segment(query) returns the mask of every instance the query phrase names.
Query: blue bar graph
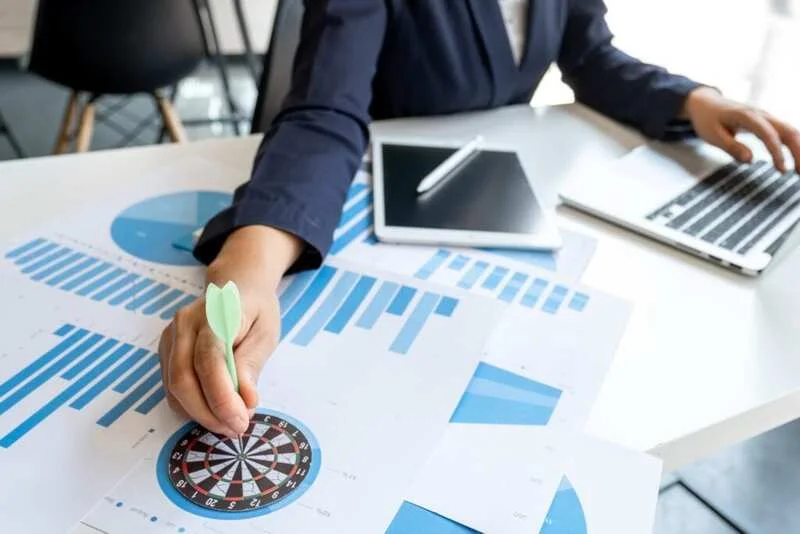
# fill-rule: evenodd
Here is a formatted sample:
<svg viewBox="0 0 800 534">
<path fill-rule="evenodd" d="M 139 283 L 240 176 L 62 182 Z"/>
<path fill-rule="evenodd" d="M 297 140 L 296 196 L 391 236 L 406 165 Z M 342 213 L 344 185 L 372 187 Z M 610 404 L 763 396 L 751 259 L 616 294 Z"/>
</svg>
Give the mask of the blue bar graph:
<svg viewBox="0 0 800 534">
<path fill-rule="evenodd" d="M 39 248 L 33 250 L 24 255 L 18 257 L 15 261 L 16 264 L 23 265 L 40 257 L 45 254 L 49 253 L 58 247 L 58 245 L 54 243 L 47 243 L 47 244 Z"/>
<path fill-rule="evenodd" d="M 21 270 L 25 274 L 32 273 L 49 265 L 53 262 L 68 254 L 71 250 L 65 247 L 64 247 L 35 262 L 29 264 Z"/>
<path fill-rule="evenodd" d="M 466 266 L 469 261 L 469 257 L 459 254 L 452 260 L 448 266 L 448 268 L 456 271 L 460 271 Z"/>
<path fill-rule="evenodd" d="M 492 271 L 487 277 L 482 284 L 482 288 L 489 290 L 495 290 L 499 285 L 508 273 L 509 271 L 506 267 L 496 266 Z"/>
<path fill-rule="evenodd" d="M 92 293 L 118 277 L 124 274 L 124 270 L 120 268 L 117 268 L 107 273 L 83 287 L 77 291 L 77 295 L 86 296 Z"/>
<path fill-rule="evenodd" d="M 450 297 L 443 297 L 439 303 L 434 313 L 446 317 L 451 317 L 457 307 L 458 301 L 457 299 Z"/>
<path fill-rule="evenodd" d="M 441 266 L 451 254 L 449 251 L 443 249 L 439 249 L 426 264 L 419 269 L 414 276 L 419 279 L 428 280 Z"/>
<path fill-rule="evenodd" d="M 70 404 L 70 407 L 80 410 L 86 406 L 100 394 L 104 391 L 123 374 L 131 368 L 138 361 L 149 352 L 140 348 L 130 354 L 127 358 L 114 368 L 100 380 L 94 384 L 78 398 Z M 122 355 L 126 353 L 133 347 L 127 344 L 114 351 Z"/>
<path fill-rule="evenodd" d="M 55 286 L 85 270 L 96 263 L 98 260 L 94 258 L 86 258 L 85 260 L 72 267 L 61 272 L 46 281 L 46 284 L 50 286 Z"/>
<path fill-rule="evenodd" d="M 30 251 L 45 242 L 44 238 L 38 238 L 31 241 L 16 248 L 5 254 L 5 257 L 11 259 L 15 258 L 25 253 Z"/>
<path fill-rule="evenodd" d="M 330 254 L 335 255 L 339 253 L 370 228 L 372 224 L 372 211 L 370 210 L 365 213 L 363 217 L 359 219 L 334 240 L 330 250 Z"/>
<path fill-rule="evenodd" d="M 458 283 L 458 287 L 465 289 L 471 289 L 488 267 L 488 263 L 481 261 L 476 261 L 473 265 L 462 278 Z"/>
<path fill-rule="evenodd" d="M 560 285 L 556 285 L 543 305 L 542 310 L 547 313 L 553 314 L 557 313 L 561 305 L 569 290 L 565 287 Z"/>
<path fill-rule="evenodd" d="M 406 309 L 416 294 L 417 290 L 415 288 L 407 286 L 402 286 L 389 306 L 388 313 L 392 315 L 401 316 L 404 314 Z"/>
<path fill-rule="evenodd" d="M 584 310 L 589 301 L 589 296 L 583 293 L 576 292 L 573 296 L 568 305 L 569 309 L 580 312 Z"/>
<path fill-rule="evenodd" d="M 391 282 L 384 282 L 379 289 L 375 296 L 357 322 L 356 326 L 360 328 L 369 329 L 373 328 L 381 314 L 384 312 L 390 301 L 399 288 L 399 284 Z"/>
<path fill-rule="evenodd" d="M 166 284 L 160 283 L 138 296 L 124 307 L 130 311 L 135 311 L 142 307 L 142 306 L 158 296 L 169 288 Z"/>
<path fill-rule="evenodd" d="M 357 182 L 352 184 L 348 191 L 345 202 L 345 205 L 350 202 L 353 198 L 363 191 L 368 187 L 366 183 L 361 182 Z"/>
<path fill-rule="evenodd" d="M 100 291 L 94 294 L 91 298 L 96 301 L 102 301 L 126 287 L 132 284 L 139 279 L 139 275 L 131 273 L 120 278 Z"/>
<path fill-rule="evenodd" d="M 521 273 L 515 273 L 500 294 L 499 299 L 505 302 L 512 302 L 522 287 L 528 279 L 528 275 Z"/>
<path fill-rule="evenodd" d="M 134 410 L 138 413 L 145 415 L 147 414 L 165 398 L 165 391 L 163 385 L 159 387 Z"/>
<path fill-rule="evenodd" d="M 63 379 L 71 380 L 93 363 L 97 361 L 98 358 L 110 350 L 113 346 L 117 344 L 119 340 L 113 339 L 108 339 L 99 346 L 90 352 L 69 368 L 61 375 Z"/>
<path fill-rule="evenodd" d="M 318 271 L 314 278 L 297 301 L 293 304 L 282 318 L 281 327 L 281 335 L 282 339 L 288 335 L 302 319 L 321 293 L 323 292 L 334 276 L 337 270 L 324 264 Z"/>
<path fill-rule="evenodd" d="M 60 270 L 85 256 L 83 253 L 74 252 L 64 259 L 49 266 L 34 274 L 31 278 L 36 281 L 39 281 L 52 275 Z"/>
<path fill-rule="evenodd" d="M 142 310 L 142 313 L 146 315 L 153 315 L 164 308 L 184 294 L 180 289 L 172 289 L 158 299 L 153 302 Z"/>
<path fill-rule="evenodd" d="M 189 305 L 194 302 L 198 297 L 194 295 L 187 295 L 168 308 L 158 317 L 165 320 L 169 320 L 182 308 Z"/>
<path fill-rule="evenodd" d="M 138 294 L 146 289 L 155 282 L 151 279 L 144 279 L 139 281 L 130 287 L 113 297 L 108 302 L 111 306 L 116 306 L 130 299 L 135 298 Z"/>
<path fill-rule="evenodd" d="M 0 386 L 0 398 L 24 381 L 30 378 L 38 371 L 50 363 L 86 336 L 88 331 L 80 328 L 60 343 L 4 382 Z"/>
<path fill-rule="evenodd" d="M 292 341 L 295 344 L 301 346 L 307 346 L 314 338 L 317 334 L 331 318 L 348 294 L 357 281 L 358 275 L 351 272 L 345 272 L 339 278 L 331 291 L 316 311 L 295 336 Z"/>
<path fill-rule="evenodd" d="M 288 310 L 300 296 L 314 277 L 316 272 L 308 270 L 310 271 L 304 271 L 296 275 L 280 295 L 279 300 L 280 309 L 282 314 L 288 311 Z"/>
<path fill-rule="evenodd" d="M 397 337 L 390 347 L 390 351 L 401 354 L 406 354 L 417 337 L 439 301 L 439 295 L 427 292 L 422 297 L 402 328 Z"/>
<path fill-rule="evenodd" d="M 535 307 L 548 283 L 546 280 L 537 277 L 531 284 L 521 300 L 521 304 L 526 307 L 533 308 Z"/>
<path fill-rule="evenodd" d="M 340 219 L 338 227 L 342 228 L 346 227 L 356 216 L 370 209 L 373 202 L 373 196 L 371 192 L 366 194 L 344 210 Z"/>
<path fill-rule="evenodd" d="M 151 355 L 143 361 L 143 362 L 127 376 L 122 379 L 112 390 L 118 393 L 125 393 L 145 375 L 149 371 L 159 364 L 159 358 L 155 355 Z"/>
<path fill-rule="evenodd" d="M 61 337 L 65 336 L 71 332 L 75 329 L 74 325 L 69 324 L 65 324 L 60 327 L 54 332 L 54 335 Z"/>
<path fill-rule="evenodd" d="M 376 282 L 375 277 L 366 276 L 362 276 L 339 309 L 325 327 L 325 331 L 337 334 L 342 332 L 364 300 Z"/>
<path fill-rule="evenodd" d="M 108 427 L 116 421 L 137 402 L 155 386 L 160 382 L 161 378 L 160 371 L 158 370 L 150 375 L 115 406 L 98 420 L 97 424 L 103 427 Z"/>
<path fill-rule="evenodd" d="M 78 287 L 102 273 L 111 267 L 111 263 L 104 262 L 66 282 L 61 288 L 62 290 L 70 291 Z"/>
</svg>

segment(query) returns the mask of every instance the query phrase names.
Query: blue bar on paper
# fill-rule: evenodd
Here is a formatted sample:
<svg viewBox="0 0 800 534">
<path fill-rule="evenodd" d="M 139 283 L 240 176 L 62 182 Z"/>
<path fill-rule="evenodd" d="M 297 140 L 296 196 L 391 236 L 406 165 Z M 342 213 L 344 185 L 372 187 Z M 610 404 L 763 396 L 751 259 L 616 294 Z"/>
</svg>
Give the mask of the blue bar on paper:
<svg viewBox="0 0 800 534">
<path fill-rule="evenodd" d="M 178 289 L 173 289 L 143 309 L 142 313 L 146 315 L 152 315 L 160 310 L 185 293 Z"/>
<path fill-rule="evenodd" d="M 46 241 L 42 238 L 37 238 L 5 254 L 5 257 L 12 259 L 17 257 L 21 255 L 40 245 Z"/>
<path fill-rule="evenodd" d="M 580 312 L 584 310 L 589 300 L 589 296 L 583 293 L 577 292 L 573 296 L 568 306 L 571 310 Z"/>
<path fill-rule="evenodd" d="M 29 378 L 35 373 L 49 363 L 87 335 L 88 331 L 84 329 L 79 329 L 34 361 L 0 385 L 0 398 L 18 385 Z"/>
<path fill-rule="evenodd" d="M 480 534 L 479 532 L 407 501 L 403 502 L 384 534 Z M 543 530 L 540 534 L 544 534 Z"/>
<path fill-rule="evenodd" d="M 342 332 L 354 314 L 364 301 L 370 290 L 376 282 L 375 277 L 365 276 L 361 276 L 354 288 L 350 293 L 347 298 L 330 321 L 326 324 L 325 330 L 329 332 L 338 334 Z"/>
<path fill-rule="evenodd" d="M 457 307 L 458 301 L 457 299 L 450 297 L 442 297 L 435 311 L 435 314 L 447 317 L 451 317 Z"/>
<path fill-rule="evenodd" d="M 84 254 L 79 252 L 75 252 L 66 258 L 34 274 L 31 278 L 37 281 L 41 280 L 59 271 L 65 267 L 86 256 Z"/>
<path fill-rule="evenodd" d="M 140 348 L 133 352 L 122 362 L 70 404 L 70 407 L 79 410 L 83 408 L 101 393 L 105 390 L 125 372 L 131 368 L 135 363 L 148 353 L 148 351 Z M 125 344 L 117 349 L 113 354 L 117 359 L 130 351 L 134 347 L 130 344 Z"/>
<path fill-rule="evenodd" d="M 391 282 L 384 282 L 377 292 L 370 303 L 355 325 L 360 328 L 369 329 L 373 328 L 380 316 L 386 308 L 388 304 L 399 288 L 398 284 Z"/>
<path fill-rule="evenodd" d="M 151 355 L 140 365 L 120 381 L 112 390 L 118 393 L 125 393 L 145 375 L 149 371 L 159 363 L 159 359 L 156 355 Z"/>
<path fill-rule="evenodd" d="M 448 268 L 456 271 L 460 271 L 466 266 L 470 259 L 469 257 L 459 254 L 452 260 L 448 266 Z"/>
<path fill-rule="evenodd" d="M 557 312 L 568 292 L 568 288 L 558 285 L 556 285 L 541 309 L 546 313 L 555 314 Z"/>
<path fill-rule="evenodd" d="M 406 354 L 421 331 L 428 319 L 428 318 L 435 308 L 440 297 L 432 293 L 426 292 L 422 297 L 402 328 L 390 348 L 390 351 L 401 354 Z"/>
<path fill-rule="evenodd" d="M 488 247 L 478 249 L 492 254 L 529 264 L 538 266 L 554 272 L 557 270 L 556 256 L 553 252 L 547 251 L 539 251 L 512 249 L 502 249 Z"/>
<path fill-rule="evenodd" d="M 75 293 L 82 296 L 86 296 L 101 288 L 118 277 L 126 272 L 126 271 L 120 268 L 116 268 L 112 272 L 107 273 L 83 287 Z"/>
<path fill-rule="evenodd" d="M 119 291 L 125 287 L 130 285 L 139 279 L 139 275 L 131 273 L 117 280 L 92 296 L 92 299 L 96 301 L 102 301 Z"/>
<path fill-rule="evenodd" d="M 62 289 L 68 291 L 72 290 L 111 267 L 111 264 L 107 262 L 103 262 L 92 269 L 79 275 L 65 283 L 61 288 Z"/>
<path fill-rule="evenodd" d="M 78 357 L 90 349 L 104 337 L 98 334 L 93 334 L 83 341 L 76 347 L 70 351 L 40 373 L 34 376 L 21 387 L 3 399 L 0 403 L 0 414 L 4 413 L 21 401 L 57 374 Z"/>
<path fill-rule="evenodd" d="M 143 279 L 138 282 L 124 291 L 118 294 L 108 301 L 109 304 L 113 306 L 119 305 L 127 300 L 135 298 L 139 293 L 155 282 L 151 279 Z"/>
<path fill-rule="evenodd" d="M 126 309 L 132 311 L 138 310 L 139 308 L 158 296 L 169 288 L 166 284 L 160 283 L 137 297 L 126 305 Z"/>
<path fill-rule="evenodd" d="M 116 421 L 128 410 L 156 385 L 160 382 L 161 378 L 160 370 L 156 370 L 134 389 L 115 406 L 98 420 L 97 424 L 107 428 Z"/>
<path fill-rule="evenodd" d="M 50 286 L 54 286 L 81 272 L 97 262 L 97 259 L 89 257 L 78 264 L 57 274 L 46 281 L 46 284 Z"/>
<path fill-rule="evenodd" d="M 337 227 L 342 229 L 356 217 L 361 214 L 370 209 L 373 202 L 373 195 L 370 191 L 344 210 Z"/>
<path fill-rule="evenodd" d="M 358 220 L 343 233 L 334 241 L 330 251 L 331 255 L 336 255 L 343 250 L 362 234 L 369 229 L 372 223 L 372 210 L 368 210 L 361 219 Z"/>
<path fill-rule="evenodd" d="M 477 261 L 467 272 L 458 283 L 458 287 L 465 289 L 471 289 L 488 267 L 488 263 L 481 261 Z"/>
<path fill-rule="evenodd" d="M 327 265 L 323 265 L 319 270 L 317 274 L 310 284 L 299 298 L 283 317 L 281 325 L 282 338 L 288 335 L 302 319 L 310 308 L 325 289 L 332 279 L 337 270 Z"/>
<path fill-rule="evenodd" d="M 62 392 L 33 414 L 0 440 L 0 447 L 8 448 L 43 421 L 57 409 L 67 403 L 70 399 L 104 372 L 120 358 L 128 349 L 123 350 L 124 346 L 105 358 L 97 365 L 91 369 L 84 375 L 70 385 Z M 126 347 L 130 348 L 130 344 Z"/>
<path fill-rule="evenodd" d="M 451 254 L 449 251 L 443 249 L 439 249 L 427 263 L 421 268 L 417 272 L 414 276 L 417 278 L 424 280 L 428 280 L 440 267 Z"/>
<path fill-rule="evenodd" d="M 388 311 L 389 314 L 397 316 L 402 316 L 413 298 L 416 295 L 417 289 L 407 286 L 402 286 L 397 294 L 389 306 Z"/>
<path fill-rule="evenodd" d="M 331 318 L 354 285 L 358 278 L 357 274 L 350 272 L 345 272 L 341 276 L 328 295 L 316 311 L 295 336 L 292 341 L 295 344 L 301 346 L 307 346 L 324 326 L 327 321 Z"/>
<path fill-rule="evenodd" d="M 61 337 L 65 336 L 66 335 L 73 331 L 75 327 L 73 325 L 69 324 L 65 324 L 60 327 L 54 332 L 54 335 Z"/>
<path fill-rule="evenodd" d="M 145 415 L 147 414 L 165 398 L 165 390 L 163 386 L 160 386 L 135 409 L 136 412 Z"/>
<path fill-rule="evenodd" d="M 295 276 L 289 284 L 280 295 L 279 300 L 280 310 L 282 315 L 286 313 L 289 309 L 297 300 L 317 273 L 315 271 L 307 270 L 295 275 Z"/>
<path fill-rule="evenodd" d="M 23 265 L 39 257 L 52 251 L 58 247 L 58 245 L 54 243 L 47 243 L 45 246 L 35 249 L 28 253 L 22 256 L 17 257 L 15 263 L 19 265 Z"/>
<path fill-rule="evenodd" d="M 352 184 L 348 191 L 345 202 L 345 205 L 361 192 L 367 188 L 366 184 L 362 182 L 357 182 Z"/>
<path fill-rule="evenodd" d="M 97 361 L 97 359 L 109 351 L 119 342 L 115 339 L 107 339 L 103 343 L 81 359 L 60 376 L 63 378 L 69 380 L 73 379 L 90 365 Z"/>
<path fill-rule="evenodd" d="M 510 271 L 504 267 L 496 266 L 482 284 L 482 288 L 489 290 L 495 290 L 508 273 Z"/>
<path fill-rule="evenodd" d="M 159 317 L 164 320 L 171 320 L 174 315 L 182 308 L 189 305 L 194 302 L 198 297 L 194 295 L 187 295 L 181 299 L 171 306 L 164 311 Z"/>
<path fill-rule="evenodd" d="M 548 281 L 537 277 L 531 284 L 521 300 L 521 305 L 531 308 L 535 307 L 544 290 L 548 286 Z"/>
<path fill-rule="evenodd" d="M 505 302 L 512 302 L 528 278 L 528 275 L 521 273 L 515 273 L 509 282 L 500 294 L 499 299 Z"/>
<path fill-rule="evenodd" d="M 35 262 L 31 263 L 22 269 L 22 272 L 26 274 L 32 273 L 51 264 L 55 261 L 58 260 L 72 251 L 72 250 L 66 247 L 64 247 L 56 251 Z"/>
</svg>

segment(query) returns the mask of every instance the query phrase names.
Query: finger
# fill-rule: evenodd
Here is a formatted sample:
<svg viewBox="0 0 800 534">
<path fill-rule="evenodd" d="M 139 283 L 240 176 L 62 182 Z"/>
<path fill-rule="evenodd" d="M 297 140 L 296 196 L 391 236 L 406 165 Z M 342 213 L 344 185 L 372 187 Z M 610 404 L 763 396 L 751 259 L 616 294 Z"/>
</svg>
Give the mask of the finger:
<svg viewBox="0 0 800 534">
<path fill-rule="evenodd" d="M 245 432 L 249 425 L 249 416 L 243 400 L 234 388 L 233 382 L 226 365 L 224 350 L 221 344 L 210 330 L 204 326 L 198 333 L 195 343 L 194 358 L 193 365 L 206 403 L 214 417 L 238 434 Z"/>
<path fill-rule="evenodd" d="M 193 360 L 196 336 L 196 327 L 189 319 L 185 319 L 179 314 L 176 318 L 175 338 L 169 359 L 168 372 L 168 389 L 189 417 L 212 432 L 232 436 L 237 435 L 235 431 L 216 418 L 209 408 L 203 395 L 202 389 L 194 370 Z"/>
<path fill-rule="evenodd" d="M 785 164 L 780 137 L 778 133 L 771 123 L 760 113 L 749 111 L 738 112 L 736 117 L 737 125 L 749 130 L 759 137 L 761 141 L 765 144 L 772 157 L 774 164 L 781 172 L 785 172 Z"/>
<path fill-rule="evenodd" d="M 715 129 L 712 135 L 708 141 L 712 144 L 719 147 L 725 151 L 738 161 L 743 163 L 747 163 L 751 162 L 753 157 L 752 152 L 746 145 L 736 140 L 733 133 L 723 126 L 719 125 Z"/>
<path fill-rule="evenodd" d="M 236 365 L 240 388 L 239 393 L 248 410 L 254 410 L 258 404 L 259 398 L 257 390 L 257 382 L 264 365 L 276 346 L 278 334 L 262 316 L 251 327 L 249 332 L 236 349 Z"/>
<path fill-rule="evenodd" d="M 800 170 L 800 131 L 786 123 L 768 116 L 767 117 L 780 136 L 781 141 L 788 147 L 794 161 L 795 169 Z"/>
<path fill-rule="evenodd" d="M 160 368 L 162 381 L 162 386 L 165 391 L 167 401 L 172 410 L 182 417 L 188 417 L 188 415 L 174 396 L 168 389 L 168 381 L 169 357 L 171 353 L 175 335 L 175 330 L 174 323 L 170 322 L 163 332 L 160 338 L 158 351 Z"/>
</svg>

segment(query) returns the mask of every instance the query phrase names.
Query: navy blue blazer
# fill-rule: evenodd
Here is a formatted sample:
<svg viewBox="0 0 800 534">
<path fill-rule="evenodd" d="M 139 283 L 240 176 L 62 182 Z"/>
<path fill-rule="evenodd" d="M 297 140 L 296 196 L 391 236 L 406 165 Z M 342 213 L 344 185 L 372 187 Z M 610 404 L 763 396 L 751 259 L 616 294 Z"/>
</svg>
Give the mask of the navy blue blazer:
<svg viewBox="0 0 800 534">
<path fill-rule="evenodd" d="M 278 117 L 265 135 L 256 156 L 250 180 L 236 190 L 233 205 L 209 221 L 195 249 L 195 256 L 204 263 L 212 262 L 228 234 L 245 225 L 269 225 L 289 231 L 305 241 L 305 250 L 291 271 L 317 267 L 328 252 L 348 189 L 369 143 L 368 123 L 374 119 L 454 113 L 529 102 L 546 69 L 555 61 L 577 100 L 620 122 L 636 128 L 648 137 L 666 139 L 673 127 L 692 135 L 684 123 L 674 121 L 686 96 L 698 83 L 642 62 L 615 48 L 604 18 L 606 10 L 603 0 L 532 0 L 527 23 L 527 43 L 519 67 L 515 62 L 497 0 L 307 0 L 291 90 Z"/>
</svg>

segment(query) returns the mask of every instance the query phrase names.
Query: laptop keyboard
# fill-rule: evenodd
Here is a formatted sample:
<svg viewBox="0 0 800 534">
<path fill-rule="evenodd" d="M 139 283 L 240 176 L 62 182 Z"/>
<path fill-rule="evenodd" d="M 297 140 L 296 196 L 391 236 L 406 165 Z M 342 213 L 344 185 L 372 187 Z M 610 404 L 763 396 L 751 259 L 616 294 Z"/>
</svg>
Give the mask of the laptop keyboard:
<svg viewBox="0 0 800 534">
<path fill-rule="evenodd" d="M 648 219 L 729 250 L 745 254 L 800 204 L 800 177 L 793 172 L 782 174 L 763 160 L 749 164 L 729 164 L 717 170 L 704 180 L 687 190 L 647 216 Z"/>
</svg>

